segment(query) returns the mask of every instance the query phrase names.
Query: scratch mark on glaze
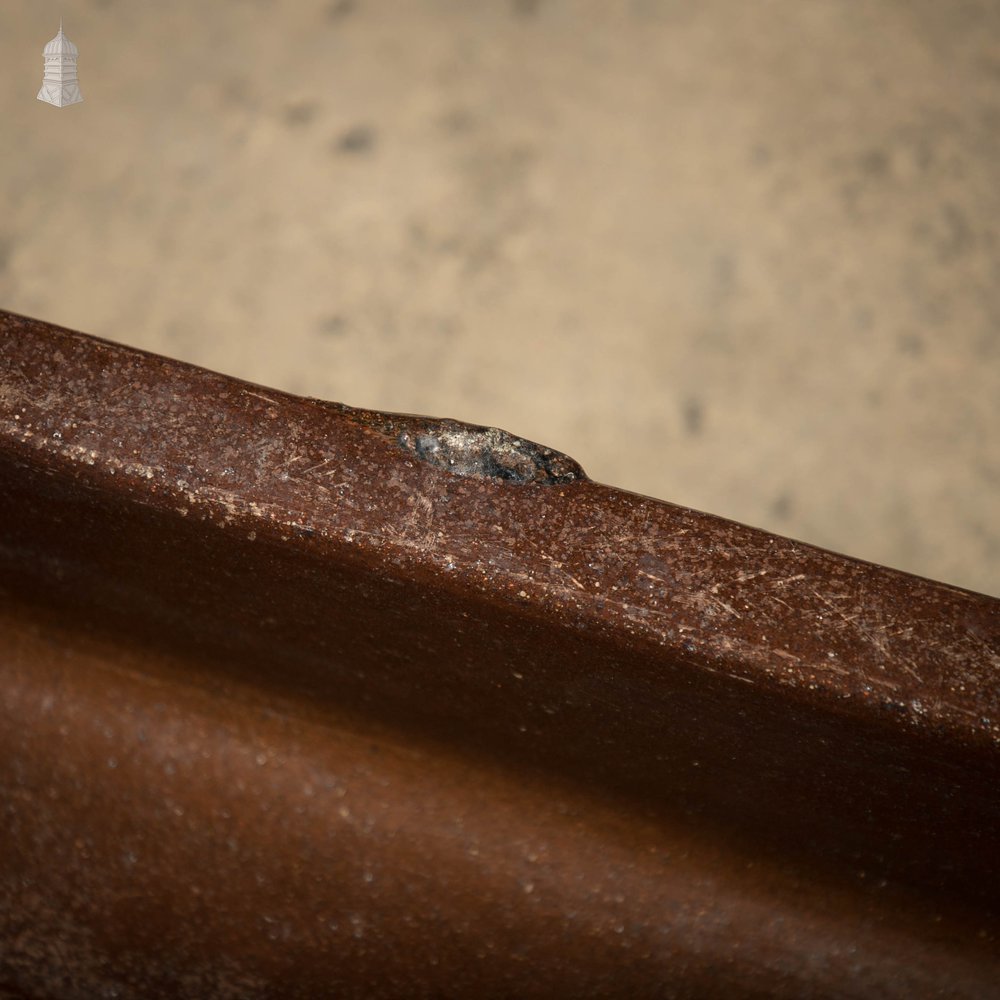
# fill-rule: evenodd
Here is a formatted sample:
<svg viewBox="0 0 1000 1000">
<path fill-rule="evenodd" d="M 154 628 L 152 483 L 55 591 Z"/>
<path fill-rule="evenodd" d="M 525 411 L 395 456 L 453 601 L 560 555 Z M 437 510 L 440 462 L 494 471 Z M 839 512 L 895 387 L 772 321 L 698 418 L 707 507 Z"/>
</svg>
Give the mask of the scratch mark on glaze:
<svg viewBox="0 0 1000 1000">
<path fill-rule="evenodd" d="M 866 641 L 877 649 L 883 657 L 889 658 L 888 636 L 894 634 L 887 631 L 890 626 L 883 624 L 873 629 L 858 621 L 860 614 L 846 614 L 831 601 L 814 590 L 813 595 L 834 614 L 842 620 L 846 626 L 850 627 Z M 921 679 L 910 659 L 898 653 L 894 658 L 901 666 L 903 670 L 909 674 L 919 683 Z M 865 678 L 871 683 L 879 683 L 888 686 L 887 682 Z M 847 599 L 847 595 L 837 595 L 836 599 Z"/>
<path fill-rule="evenodd" d="M 263 394 L 248 389 L 244 389 L 244 394 L 256 397 L 274 406 L 280 405 L 277 401 Z"/>
</svg>

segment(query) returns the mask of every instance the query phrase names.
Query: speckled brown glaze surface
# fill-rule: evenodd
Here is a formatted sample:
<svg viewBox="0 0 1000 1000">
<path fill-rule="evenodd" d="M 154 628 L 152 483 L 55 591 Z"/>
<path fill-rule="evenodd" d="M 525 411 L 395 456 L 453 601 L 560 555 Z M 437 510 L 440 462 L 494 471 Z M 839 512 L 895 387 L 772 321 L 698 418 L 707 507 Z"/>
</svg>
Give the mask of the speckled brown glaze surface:
<svg viewBox="0 0 1000 1000">
<path fill-rule="evenodd" d="M 367 411 L 291 396 L 13 315 L 0 313 L 0 989 L 36 997 L 541 996 L 996 997 L 1000 862 L 1000 602 L 592 482 L 571 458 L 492 428 Z"/>
</svg>

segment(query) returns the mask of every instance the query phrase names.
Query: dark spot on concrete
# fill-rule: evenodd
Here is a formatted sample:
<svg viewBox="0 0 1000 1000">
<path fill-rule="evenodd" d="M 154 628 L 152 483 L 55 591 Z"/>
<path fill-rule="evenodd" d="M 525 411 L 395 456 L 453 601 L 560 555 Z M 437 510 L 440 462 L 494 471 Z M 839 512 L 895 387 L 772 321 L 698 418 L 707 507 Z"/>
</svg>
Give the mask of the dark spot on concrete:
<svg viewBox="0 0 1000 1000">
<path fill-rule="evenodd" d="M 525 17 L 531 17 L 536 15 L 540 8 L 542 0 L 511 0 L 511 6 L 515 15 Z"/>
<path fill-rule="evenodd" d="M 407 234 L 411 243 L 420 251 L 427 249 L 430 243 L 430 236 L 423 222 L 418 219 L 414 220 L 410 220 L 406 228 Z"/>
<path fill-rule="evenodd" d="M 888 172 L 889 164 L 889 158 L 885 150 L 878 148 L 873 148 L 862 153 L 859 159 L 859 164 L 862 172 L 872 177 L 878 178 L 882 177 Z"/>
<path fill-rule="evenodd" d="M 736 289 L 738 265 L 737 259 L 731 254 L 724 253 L 717 256 L 712 265 L 711 297 L 713 304 L 720 305 L 724 304 L 732 298 Z"/>
<path fill-rule="evenodd" d="M 925 351 L 925 344 L 921 336 L 915 333 L 906 333 L 901 336 L 898 343 L 900 352 L 906 355 L 916 357 L 922 356 Z"/>
<path fill-rule="evenodd" d="M 355 0 L 337 0 L 329 5 L 326 9 L 327 17 L 332 20 L 340 20 L 354 13 L 357 7 Z"/>
<path fill-rule="evenodd" d="M 977 60 L 977 67 L 986 75 L 1000 80 L 1000 59 L 990 56 L 985 56 Z"/>
<path fill-rule="evenodd" d="M 450 340 L 454 339 L 461 332 L 461 323 L 453 316 L 443 316 L 438 318 L 436 325 L 436 329 L 438 333 L 443 339 Z"/>
<path fill-rule="evenodd" d="M 854 181 L 848 181 L 841 184 L 839 188 L 839 194 L 845 210 L 850 216 L 856 216 L 858 207 L 858 203 L 862 193 L 862 184 Z"/>
<path fill-rule="evenodd" d="M 0 273 L 6 270 L 8 266 L 12 249 L 14 244 L 8 239 L 0 237 Z"/>
<path fill-rule="evenodd" d="M 922 129 L 908 136 L 907 147 L 913 162 L 921 172 L 927 172 L 938 165 L 938 152 L 935 146 L 935 142 L 938 137 L 933 130 L 926 130 Z"/>
<path fill-rule="evenodd" d="M 455 134 L 462 134 L 470 132 L 475 128 L 477 120 L 473 112 L 464 108 L 455 108 L 446 113 L 440 120 L 441 127 L 446 131 Z"/>
<path fill-rule="evenodd" d="M 1000 356 L 1000 338 L 997 334 L 996 329 L 992 327 L 986 327 L 976 337 L 974 350 L 976 355 L 986 362 L 992 362 Z"/>
<path fill-rule="evenodd" d="M 943 212 L 944 222 L 944 234 L 938 242 L 938 250 L 941 261 L 948 261 L 964 255 L 974 246 L 975 240 L 972 229 L 963 211 L 956 204 L 949 203 L 944 206 Z"/>
<path fill-rule="evenodd" d="M 750 156 L 751 164 L 756 167 L 762 168 L 768 166 L 772 159 L 772 154 L 770 148 L 763 144 L 758 143 L 752 148 Z"/>
<path fill-rule="evenodd" d="M 348 325 L 346 318 L 339 314 L 335 314 L 325 318 L 321 321 L 318 327 L 319 332 L 325 336 L 335 337 L 344 335 L 347 331 Z"/>
<path fill-rule="evenodd" d="M 773 517 L 780 521 L 786 521 L 791 514 L 792 506 L 792 498 L 789 493 L 784 492 L 775 497 L 770 506 L 770 510 Z"/>
<path fill-rule="evenodd" d="M 255 99 L 250 81 L 244 77 L 234 77 L 224 81 L 221 87 L 222 98 L 227 103 L 235 106 L 246 107 L 254 103 Z"/>
<path fill-rule="evenodd" d="M 372 151 L 376 143 L 377 135 L 375 129 L 368 125 L 357 125 L 343 132 L 335 141 L 335 152 L 351 155 L 368 153 Z"/>
<path fill-rule="evenodd" d="M 283 117 L 284 122 L 292 127 L 306 125 L 313 121 L 317 114 L 319 107 L 315 101 L 298 101 L 289 104 L 284 108 Z"/>
<path fill-rule="evenodd" d="M 704 413 L 701 401 L 696 397 L 691 397 L 684 402 L 683 409 L 683 418 L 685 428 L 688 434 L 694 436 L 700 433 L 702 429 Z"/>
<path fill-rule="evenodd" d="M 457 476 L 513 482 L 551 485 L 568 483 L 587 478 L 581 467 L 570 457 L 541 445 L 514 436 L 500 429 L 466 424 L 451 420 L 419 420 L 412 418 L 400 418 L 384 430 L 398 427 L 396 439 L 400 445 L 421 460 Z"/>
</svg>

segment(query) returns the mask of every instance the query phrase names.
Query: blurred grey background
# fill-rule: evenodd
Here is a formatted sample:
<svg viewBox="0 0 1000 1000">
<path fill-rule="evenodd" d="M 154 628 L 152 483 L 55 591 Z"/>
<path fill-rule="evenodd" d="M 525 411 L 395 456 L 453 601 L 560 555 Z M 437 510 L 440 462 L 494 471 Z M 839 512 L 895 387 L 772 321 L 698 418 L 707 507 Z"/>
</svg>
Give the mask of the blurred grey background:
<svg viewBox="0 0 1000 1000">
<path fill-rule="evenodd" d="M 281 388 L 368 407 L 454 417 L 502 427 L 574 455 L 593 478 L 977 590 L 1000 593 L 1000 4 L 967 0 L 686 0 L 157 0 L 2 0 L 0 29 L 0 306 Z M 37 101 L 43 50 L 62 17 L 78 48 L 83 104 L 60 110 Z"/>
</svg>

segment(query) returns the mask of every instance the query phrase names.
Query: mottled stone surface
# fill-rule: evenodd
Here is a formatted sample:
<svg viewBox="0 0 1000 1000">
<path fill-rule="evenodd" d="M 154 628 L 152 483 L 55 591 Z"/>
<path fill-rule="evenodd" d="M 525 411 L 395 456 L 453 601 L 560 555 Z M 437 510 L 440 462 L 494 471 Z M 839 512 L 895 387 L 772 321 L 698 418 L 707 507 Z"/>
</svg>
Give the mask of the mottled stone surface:
<svg viewBox="0 0 1000 1000">
<path fill-rule="evenodd" d="M 1000 10 L 990 3 L 895 0 L 871 6 L 830 0 L 684 4 L 658 0 L 483 0 L 169 3 L 65 2 L 58 12 L 28 0 L 7 0 L 1 41 L 0 306 L 302 393 L 380 409 L 441 415 L 504 428 L 574 456 L 592 477 L 964 586 L 1000 595 L 1000 246 Z M 34 100 L 42 75 L 41 50 L 61 14 L 79 53 L 83 105 L 57 110 Z"/>
</svg>

